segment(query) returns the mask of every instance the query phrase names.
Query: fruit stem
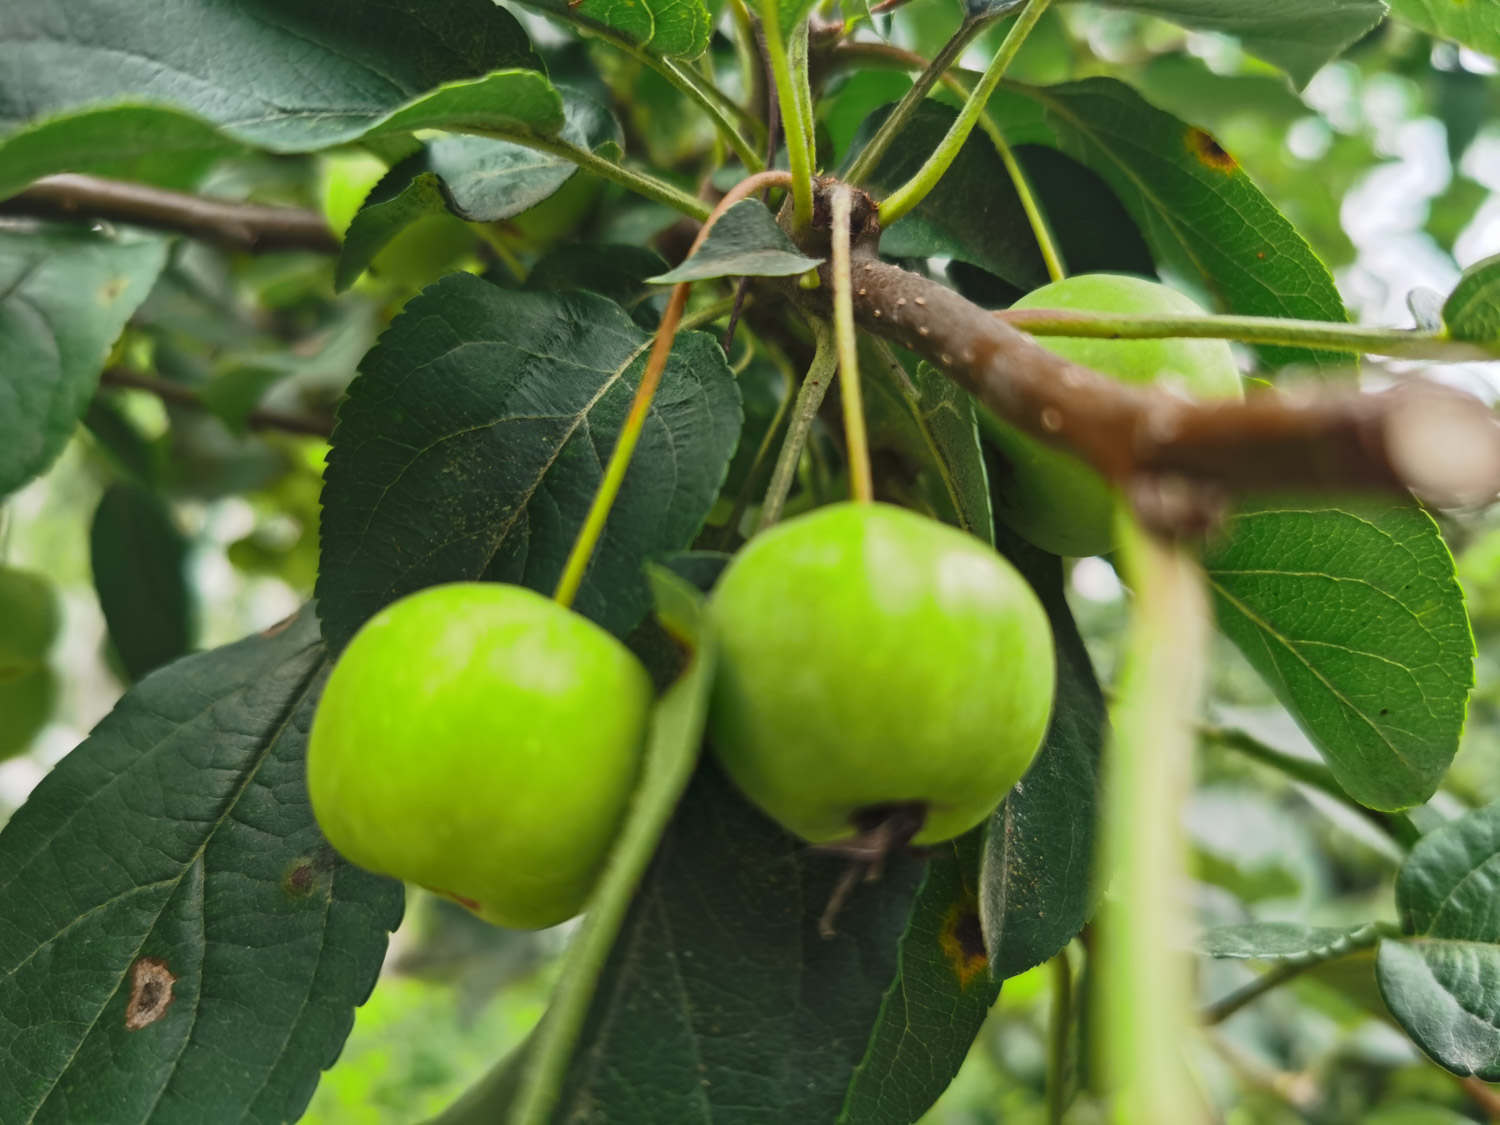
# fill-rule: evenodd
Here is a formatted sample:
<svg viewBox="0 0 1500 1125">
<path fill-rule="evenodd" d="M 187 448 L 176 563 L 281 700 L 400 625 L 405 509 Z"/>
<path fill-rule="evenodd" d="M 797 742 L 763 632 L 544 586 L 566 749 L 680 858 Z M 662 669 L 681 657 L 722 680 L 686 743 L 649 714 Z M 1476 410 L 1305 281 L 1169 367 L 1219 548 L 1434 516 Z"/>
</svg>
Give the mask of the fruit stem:
<svg viewBox="0 0 1500 1125">
<path fill-rule="evenodd" d="M 811 325 L 815 340 L 814 357 L 798 391 L 789 424 L 755 528 L 755 534 L 764 531 L 778 521 L 784 506 L 812 424 L 818 413 L 837 366 L 837 355 L 829 329 L 822 320 L 812 320 Z"/>
<path fill-rule="evenodd" d="M 852 191 L 840 185 L 832 194 L 832 229 L 831 234 L 834 328 L 839 363 L 841 396 L 852 497 L 857 502 L 873 502 L 874 494 L 868 439 L 864 415 L 852 299 L 851 262 Z"/>
<path fill-rule="evenodd" d="M 664 371 L 685 307 L 692 282 L 682 282 L 674 287 L 631 405 L 584 522 L 570 552 L 553 598 L 562 606 L 571 606 L 582 583 L 614 502 L 617 497 Z M 707 216 L 688 252 L 687 258 L 697 252 L 720 217 L 735 204 L 765 187 L 786 187 L 791 177 L 785 171 L 768 171 L 751 175 L 732 188 Z"/>
<path fill-rule="evenodd" d="M 1205 1115 L 1182 1058 L 1196 1023 L 1191 1010 L 1191 962 L 1181 951 L 1190 921 L 1183 908 L 1187 886 L 1182 811 L 1193 776 L 1197 712 L 1202 691 L 1211 621 L 1203 566 L 1184 548 L 1148 534 L 1126 513 L 1117 518 L 1123 576 L 1136 593 L 1119 696 L 1112 715 L 1114 735 L 1106 762 L 1103 868 L 1112 897 L 1100 923 L 1098 1010 L 1100 1067 L 1116 1099 L 1117 1120 L 1193 1124 Z"/>
<path fill-rule="evenodd" d="M 971 92 L 947 133 L 929 158 L 906 183 L 884 199 L 879 207 L 882 227 L 889 227 L 920 203 L 936 185 L 951 165 L 964 145 L 1009 65 L 1032 30 L 1050 4 L 1050 0 L 1031 0 L 1020 12 L 994 57 Z"/>
</svg>

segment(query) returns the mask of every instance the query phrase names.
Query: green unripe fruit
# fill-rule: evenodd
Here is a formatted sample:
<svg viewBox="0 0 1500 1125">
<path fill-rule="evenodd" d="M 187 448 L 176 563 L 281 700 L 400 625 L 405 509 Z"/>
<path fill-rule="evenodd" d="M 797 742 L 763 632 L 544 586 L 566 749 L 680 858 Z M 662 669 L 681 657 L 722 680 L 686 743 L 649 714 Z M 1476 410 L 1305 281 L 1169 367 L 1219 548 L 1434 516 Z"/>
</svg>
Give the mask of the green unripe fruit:
<svg viewBox="0 0 1500 1125">
<path fill-rule="evenodd" d="M 39 666 L 21 676 L 0 682 L 0 761 L 16 756 L 29 748 L 36 735 L 52 717 L 57 693 L 57 681 L 51 667 Z"/>
<path fill-rule="evenodd" d="M 981 430 L 1010 465 L 1010 474 L 994 482 L 996 511 L 1014 529 L 1038 546 L 1057 555 L 1076 557 L 1103 554 L 1113 549 L 1115 490 L 1091 468 L 1064 451 L 1044 443 L 981 411 Z M 1222 340 L 1166 339 L 1129 341 L 1062 337 L 1037 337 L 1037 343 L 1059 356 L 1127 383 L 1156 384 L 1193 399 L 1241 397 L 1241 381 L 1230 346 Z M 1013 304 L 1012 309 L 1051 309 L 1181 317 L 1205 315 L 1205 311 L 1189 298 L 1159 283 L 1124 275 L 1090 274 L 1070 277 L 1035 290 Z"/>
<path fill-rule="evenodd" d="M 571 918 L 583 907 L 622 822 L 638 773 L 654 692 L 644 668 L 620 642 L 597 626 L 531 590 L 497 583 L 455 583 L 422 590 L 385 608 L 360 630 L 337 661 L 317 710 L 308 749 L 307 776 L 313 812 L 331 844 L 355 864 L 425 886 L 463 903 L 488 921 L 514 928 L 540 928 Z"/>
<path fill-rule="evenodd" d="M 0 684 L 17 679 L 39 668 L 43 664 L 60 627 L 59 609 L 52 587 L 41 575 L 13 568 L 0 568 Z"/>
<path fill-rule="evenodd" d="M 814 843 L 854 836 L 863 812 L 891 805 L 924 804 L 925 820 L 914 841 L 922 845 L 952 838 L 981 822 L 1024 774 L 1044 737 L 1054 693 L 1054 652 L 1048 617 L 1030 587 L 1008 562 L 973 537 L 902 509 L 878 504 L 836 504 L 780 525 L 753 540 L 728 567 L 712 596 L 710 613 L 722 646 L 709 720 L 714 749 L 727 771 L 752 801 L 789 830 Z"/>
</svg>

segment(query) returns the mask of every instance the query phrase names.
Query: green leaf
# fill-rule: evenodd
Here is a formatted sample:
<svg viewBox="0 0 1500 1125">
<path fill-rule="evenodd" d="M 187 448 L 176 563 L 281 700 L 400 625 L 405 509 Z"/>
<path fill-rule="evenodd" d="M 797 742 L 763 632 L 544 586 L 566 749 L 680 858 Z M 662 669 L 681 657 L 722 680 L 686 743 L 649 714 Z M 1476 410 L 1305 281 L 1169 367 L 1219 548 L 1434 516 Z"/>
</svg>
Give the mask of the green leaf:
<svg viewBox="0 0 1500 1125">
<path fill-rule="evenodd" d="M 650 286 L 646 279 L 661 272 L 668 265 L 659 254 L 648 247 L 621 243 L 557 245 L 540 259 L 527 275 L 526 288 L 564 292 L 589 291 L 608 298 L 627 310 L 644 328 L 653 329 L 659 320 L 659 301 L 654 299 L 659 291 Z"/>
<path fill-rule="evenodd" d="M 1105 704 L 1087 652 L 1065 600 L 1061 561 L 1023 541 L 1002 524 L 995 529 L 1003 552 L 1035 588 L 1051 621 L 1057 657 L 1057 686 L 1053 717 L 1043 744 L 1028 772 L 989 821 L 981 870 L 980 914 L 994 978 L 1007 979 L 1051 958 L 1080 931 L 1095 905 L 1093 878 L 1096 824 L 1099 813 L 1099 759 L 1106 728 Z"/>
<path fill-rule="evenodd" d="M 323 840 L 312 818 L 303 787 L 304 744 L 326 661 L 311 611 L 293 621 L 229 647 L 188 658 L 142 681 L 36 789 L 0 835 L 0 1012 L 0 1101 L 9 1119 L 46 1123 L 95 1122 L 196 1125 L 208 1121 L 290 1121 L 299 1116 L 322 1070 L 332 1063 L 380 968 L 389 931 L 400 919 L 401 887 L 344 864 Z"/>
<path fill-rule="evenodd" d="M 599 482 L 652 341 L 618 306 L 596 295 L 506 291 L 470 275 L 457 273 L 414 297 L 365 359 L 339 414 L 326 475 L 318 599 L 326 637 L 338 649 L 369 616 L 397 597 L 437 582 L 484 578 L 551 592 Z M 737 440 L 741 417 L 737 387 L 717 343 L 702 333 L 679 335 L 631 464 L 575 607 L 620 636 L 630 631 L 650 603 L 640 567 L 649 557 L 689 547 L 711 508 Z"/>
<path fill-rule="evenodd" d="M 488 222 L 515 216 L 552 195 L 578 171 L 576 163 L 509 142 L 478 137 L 450 136 L 433 140 L 421 153 L 394 167 L 374 189 L 346 231 L 336 273 L 335 291 L 347 290 L 383 248 L 403 230 L 425 216 L 451 213 L 467 221 Z M 621 129 L 607 108 L 583 94 L 559 89 L 564 122 L 559 135 L 565 140 L 590 151 L 622 143 Z M 538 103 L 539 115 L 529 130 L 548 135 L 556 130 L 555 105 Z"/>
<path fill-rule="evenodd" d="M 1046 266 L 1007 167 L 987 134 L 976 130 L 938 185 L 917 207 L 882 234 L 881 251 L 896 257 L 944 257 L 979 267 L 1004 281 L 1016 292 L 995 303 L 1004 304 L 1050 280 Z M 1013 152 L 1043 206 L 1062 255 L 1072 272 L 1116 271 L 1149 274 L 1155 270 L 1152 258 L 1133 220 L 1110 189 L 1097 175 L 1063 154 L 1039 145 L 1022 145 Z M 953 108 L 935 101 L 923 102 L 871 175 L 867 186 L 878 196 L 893 191 L 912 177 L 940 143 L 958 114 Z M 877 114 L 870 121 L 877 124 L 885 114 Z"/>
<path fill-rule="evenodd" d="M 1048 87 L 1007 87 L 992 98 L 989 109 L 1011 142 L 1050 144 L 1094 171 L 1109 184 L 1136 223 L 1159 264 L 1205 286 L 1231 313 L 1335 321 L 1348 318 L 1331 273 L 1287 220 L 1209 134 L 1151 106 L 1125 84 L 1104 77 Z M 1259 350 L 1268 367 L 1304 362 L 1347 371 L 1347 358 L 1338 354 L 1269 347 Z"/>
<path fill-rule="evenodd" d="M 1500 1076 L 1500 926 L 1500 805 L 1499 801 L 1431 831 L 1413 849 L 1397 877 L 1396 897 L 1403 928 L 1412 937 L 1382 941 L 1377 955 L 1377 969 L 1381 993 L 1392 1014 L 1422 1050 L 1450 1072 L 1495 1082 Z"/>
<path fill-rule="evenodd" d="M 638 887 L 698 761 L 713 682 L 716 651 L 700 592 L 668 571 L 654 566 L 649 573 L 662 625 L 692 655 L 685 670 L 655 706 L 642 773 L 625 823 L 590 901 L 579 934 L 575 938 L 549 1007 L 534 1037 L 527 1073 L 519 1092 L 518 1119 L 542 1122 L 555 1104 L 584 1020 L 595 996 L 598 979 Z"/>
<path fill-rule="evenodd" d="M 132 681 L 185 654 L 194 642 L 194 611 L 186 571 L 188 544 L 165 503 L 154 492 L 136 485 L 118 484 L 107 489 L 95 512 L 90 534 L 90 555 L 94 580 L 111 639 Z"/>
<path fill-rule="evenodd" d="M 749 806 L 711 761 L 698 771 L 665 835 L 601 979 L 556 1119 L 683 1122 L 738 1120 L 817 1122 L 836 1120 L 900 962 L 900 943 L 925 864 L 911 857 L 892 857 L 880 882 L 859 885 L 838 918 L 836 938 L 820 938 L 816 925 L 845 866 L 840 858 L 816 855 Z"/>
<path fill-rule="evenodd" d="M 34 229 L 0 229 L 0 497 L 47 469 L 69 438 L 95 390 L 100 372 L 126 321 L 145 298 L 166 260 L 167 241 L 155 238 L 140 239 L 63 226 L 41 226 Z"/>
<path fill-rule="evenodd" d="M 1500 58 L 1500 12 L 1492 5 L 1465 0 L 1388 0 L 1394 16 L 1440 38 L 1449 39 L 1496 58 Z"/>
<path fill-rule="evenodd" d="M 885 993 L 865 1054 L 852 1075 L 838 1121 L 850 1125 L 906 1125 L 919 1119 L 937 1100 L 956 1075 L 1000 990 L 1000 977 L 990 974 L 976 896 L 981 830 L 935 848 L 900 942 L 896 973 Z"/>
<path fill-rule="evenodd" d="M 1442 308 L 1442 319 L 1452 339 L 1479 345 L 1492 354 L 1500 354 L 1500 255 L 1480 262 L 1466 270 Z"/>
<path fill-rule="evenodd" d="M 1237 36 L 1248 51 L 1285 69 L 1301 87 L 1320 69 L 1367 33 L 1386 16 L 1385 0 L 1318 0 L 1317 4 L 1301 0 L 1109 0 L 1110 6 L 1157 16 L 1196 30 L 1219 32 Z"/>
<path fill-rule="evenodd" d="M 877 361 L 862 364 L 866 388 L 866 412 L 872 451 L 885 456 L 881 469 L 882 487 L 891 488 L 899 475 L 902 484 L 930 507 L 935 516 L 994 545 L 994 522 L 988 475 L 979 441 L 974 399 L 926 363 L 916 365 L 914 376 L 895 364 Z"/>
<path fill-rule="evenodd" d="M 521 0 L 527 5 L 561 20 L 637 47 L 649 48 L 651 53 L 669 58 L 695 59 L 707 49 L 713 20 L 702 0 Z"/>
<path fill-rule="evenodd" d="M 1312 964 L 1341 957 L 1374 944 L 1386 932 L 1384 927 L 1374 923 L 1337 927 L 1320 927 L 1288 922 L 1246 923 L 1216 927 L 1201 934 L 1196 943 L 1199 952 L 1214 958 L 1274 961 L 1295 964 Z"/>
<path fill-rule="evenodd" d="M 780 277 L 802 274 L 822 263 L 823 259 L 804 256 L 778 224 L 764 204 L 752 198 L 739 201 L 717 221 L 701 247 L 676 268 L 649 279 L 653 284 L 672 284 L 737 276 Z"/>
<path fill-rule="evenodd" d="M 1473 678 L 1474 644 L 1451 556 L 1430 516 L 1412 504 L 1374 502 L 1307 509 L 1271 506 L 1240 511 L 1205 558 L 1220 627 L 1242 651 L 1317 746 L 1344 790 L 1367 807 L 1389 811 L 1422 803 L 1432 795 L 1456 752 Z"/>
<path fill-rule="evenodd" d="M 309 5 L 293 0 L 269 0 L 252 6 L 161 0 L 144 19 L 121 8 L 116 0 L 73 0 L 64 9 L 47 0 L 13 0 L 0 10 L 0 133 L 87 107 L 123 102 L 172 107 L 216 126 L 230 138 L 277 151 L 304 151 L 351 140 L 402 113 L 400 128 L 439 127 L 441 118 L 503 113 L 504 95 L 525 96 L 509 84 L 437 91 L 425 111 L 419 106 L 437 88 L 510 68 L 543 70 L 516 18 L 487 0 L 395 0 L 375 6 L 356 0 L 339 0 Z M 136 143 L 148 147 L 151 138 L 136 134 Z"/>
</svg>

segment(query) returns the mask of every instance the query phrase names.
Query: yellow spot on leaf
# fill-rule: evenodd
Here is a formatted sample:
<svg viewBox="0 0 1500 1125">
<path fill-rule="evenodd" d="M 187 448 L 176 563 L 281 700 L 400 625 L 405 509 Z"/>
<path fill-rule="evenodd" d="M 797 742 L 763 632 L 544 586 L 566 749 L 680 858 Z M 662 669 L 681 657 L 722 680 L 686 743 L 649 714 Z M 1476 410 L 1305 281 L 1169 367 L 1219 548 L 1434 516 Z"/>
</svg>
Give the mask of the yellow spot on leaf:
<svg viewBox="0 0 1500 1125">
<path fill-rule="evenodd" d="M 976 902 L 967 898 L 953 905 L 945 915 L 939 935 L 940 946 L 962 988 L 966 988 L 975 977 L 987 971 L 988 963 Z"/>
<path fill-rule="evenodd" d="M 1191 154 L 1201 163 L 1220 172 L 1231 173 L 1237 170 L 1237 164 L 1233 157 L 1209 134 L 1202 129 L 1190 128 L 1186 136 L 1187 147 Z"/>
</svg>

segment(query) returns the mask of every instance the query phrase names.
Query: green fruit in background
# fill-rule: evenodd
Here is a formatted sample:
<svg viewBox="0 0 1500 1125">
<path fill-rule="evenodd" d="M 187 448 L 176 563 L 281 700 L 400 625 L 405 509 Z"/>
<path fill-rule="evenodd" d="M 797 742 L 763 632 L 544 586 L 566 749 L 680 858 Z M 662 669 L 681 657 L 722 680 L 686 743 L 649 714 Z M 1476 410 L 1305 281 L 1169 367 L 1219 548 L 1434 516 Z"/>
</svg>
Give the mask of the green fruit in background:
<svg viewBox="0 0 1500 1125">
<path fill-rule="evenodd" d="M 6 567 L 0 569 L 0 683 L 14 680 L 41 667 L 60 628 L 59 607 L 51 584 L 40 575 L 17 569 Z"/>
<path fill-rule="evenodd" d="M 1008 463 L 1009 473 L 993 480 L 996 511 L 1008 524 L 1034 544 L 1059 556 L 1079 557 L 1107 553 L 1114 547 L 1114 490 L 1094 470 L 1071 455 L 1019 431 L 984 411 L 980 411 L 981 431 Z M 1241 381 L 1230 346 L 1225 341 L 1176 339 L 1131 341 L 1039 336 L 1036 341 L 1052 353 L 1130 384 L 1157 384 L 1193 398 L 1241 397 Z M 1189 298 L 1159 283 L 1125 275 L 1090 274 L 1071 277 L 1035 290 L 1013 304 L 1012 309 L 1047 309 L 1180 316 L 1205 316 L 1205 311 Z"/>
<path fill-rule="evenodd" d="M 1025 773 L 1044 736 L 1053 699 L 1055 670 L 1050 624 L 1034 592 L 1009 563 L 980 541 L 954 529 L 887 504 L 835 504 L 777 526 L 752 540 L 724 572 L 709 605 L 722 647 L 709 721 L 714 749 L 727 771 L 751 800 L 789 830 L 814 843 L 852 837 L 864 811 L 890 805 L 925 803 L 925 822 L 913 840 L 920 845 L 952 838 L 981 822 Z"/>
<path fill-rule="evenodd" d="M 49 722 L 53 712 L 57 694 L 57 683 L 55 674 L 50 667 L 40 666 L 18 677 L 0 683 L 0 762 L 28 750 L 37 733 Z"/>
<path fill-rule="evenodd" d="M 387 607 L 363 626 L 336 663 L 316 713 L 308 749 L 307 778 L 313 811 L 329 842 L 355 864 L 428 887 L 463 903 L 490 922 L 514 928 L 538 928 L 564 921 L 582 909 L 621 824 L 639 769 L 653 697 L 648 673 L 621 643 L 594 624 L 529 589 L 493 583 L 455 583 L 422 590 Z"/>
</svg>

